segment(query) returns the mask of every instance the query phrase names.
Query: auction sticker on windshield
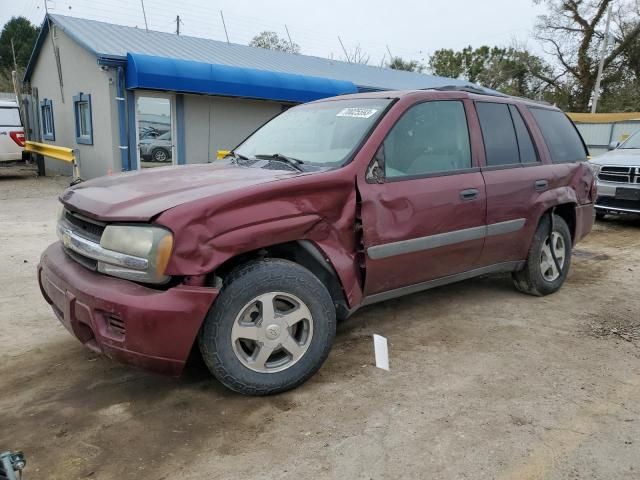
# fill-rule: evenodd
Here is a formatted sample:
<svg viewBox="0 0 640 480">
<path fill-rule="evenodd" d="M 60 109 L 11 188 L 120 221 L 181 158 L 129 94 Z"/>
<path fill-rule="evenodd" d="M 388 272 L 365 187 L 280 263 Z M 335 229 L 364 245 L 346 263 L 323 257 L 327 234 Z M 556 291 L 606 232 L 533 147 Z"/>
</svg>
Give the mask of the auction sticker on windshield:
<svg viewBox="0 0 640 480">
<path fill-rule="evenodd" d="M 337 113 L 336 117 L 346 117 L 365 118 L 369 118 L 373 115 L 378 111 L 377 109 L 367 108 L 363 108 L 349 107 L 344 109 Z"/>
</svg>

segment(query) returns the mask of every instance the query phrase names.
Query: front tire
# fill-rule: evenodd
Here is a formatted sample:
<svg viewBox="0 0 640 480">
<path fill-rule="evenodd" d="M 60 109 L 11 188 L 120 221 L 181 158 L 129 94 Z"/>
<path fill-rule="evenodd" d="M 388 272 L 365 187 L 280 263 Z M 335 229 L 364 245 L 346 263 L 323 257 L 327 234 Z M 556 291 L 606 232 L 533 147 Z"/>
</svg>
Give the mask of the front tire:
<svg viewBox="0 0 640 480">
<path fill-rule="evenodd" d="M 290 261 L 278 259 L 266 259 L 251 262 L 240 267 L 231 273 L 208 315 L 199 336 L 199 345 L 204 361 L 214 376 L 227 387 L 239 393 L 250 395 L 265 395 L 278 393 L 297 387 L 311 377 L 321 366 L 327 357 L 333 342 L 336 326 L 336 313 L 330 294 L 318 278 L 305 268 Z"/>
<path fill-rule="evenodd" d="M 605 218 L 607 214 L 605 211 L 596 210 L 595 216 L 596 220 L 601 221 L 603 221 Z"/>
<path fill-rule="evenodd" d="M 542 296 L 554 293 L 562 286 L 567 277 L 571 262 L 572 239 L 569 229 L 563 218 L 553 214 L 554 224 L 553 232 L 549 236 L 550 228 L 550 215 L 544 215 L 539 224 L 534 236 L 529 252 L 524 269 L 512 274 L 513 281 L 518 290 L 531 295 Z M 556 265 L 551 250 L 552 248 L 561 267 L 559 271 Z"/>
</svg>

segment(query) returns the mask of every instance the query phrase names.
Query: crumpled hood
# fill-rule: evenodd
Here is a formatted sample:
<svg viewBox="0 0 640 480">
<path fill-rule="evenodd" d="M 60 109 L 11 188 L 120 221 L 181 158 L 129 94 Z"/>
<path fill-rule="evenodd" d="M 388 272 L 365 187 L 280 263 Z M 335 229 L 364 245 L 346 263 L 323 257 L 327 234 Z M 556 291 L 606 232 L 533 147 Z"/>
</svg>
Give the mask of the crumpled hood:
<svg viewBox="0 0 640 480">
<path fill-rule="evenodd" d="M 61 195 L 60 200 L 67 206 L 91 218 L 106 221 L 146 221 L 166 210 L 179 205 L 206 197 L 221 195 L 227 192 L 265 183 L 298 176 L 301 172 L 294 172 L 237 166 L 229 161 L 220 161 L 210 164 L 205 164 L 162 167 L 141 171 L 124 173 L 102 177 L 82 183 L 68 189 Z"/>
<path fill-rule="evenodd" d="M 640 166 L 640 149 L 616 149 L 592 159 L 591 162 L 600 165 L 630 166 Z"/>
</svg>

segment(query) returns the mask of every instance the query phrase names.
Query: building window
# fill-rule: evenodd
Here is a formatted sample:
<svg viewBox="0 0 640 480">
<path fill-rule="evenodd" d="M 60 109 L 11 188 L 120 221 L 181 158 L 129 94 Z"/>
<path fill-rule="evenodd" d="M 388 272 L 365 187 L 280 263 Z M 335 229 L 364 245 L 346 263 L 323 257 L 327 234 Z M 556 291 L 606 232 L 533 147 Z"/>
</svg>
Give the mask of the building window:
<svg viewBox="0 0 640 480">
<path fill-rule="evenodd" d="M 55 133 L 53 113 L 52 100 L 48 99 L 43 99 L 40 103 L 42 125 L 42 129 L 43 139 L 53 141 L 55 140 Z"/>
<path fill-rule="evenodd" d="M 85 94 L 81 92 L 79 95 L 73 97 L 74 112 L 75 118 L 76 143 L 83 144 L 93 145 L 92 117 L 91 108 L 91 94 Z"/>
</svg>

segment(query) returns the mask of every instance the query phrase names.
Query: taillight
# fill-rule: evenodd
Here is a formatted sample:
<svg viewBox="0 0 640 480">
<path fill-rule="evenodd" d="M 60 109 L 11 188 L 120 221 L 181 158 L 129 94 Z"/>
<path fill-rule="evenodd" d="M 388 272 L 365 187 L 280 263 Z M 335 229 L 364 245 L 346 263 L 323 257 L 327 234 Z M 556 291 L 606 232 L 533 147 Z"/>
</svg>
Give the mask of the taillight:
<svg viewBox="0 0 640 480">
<path fill-rule="evenodd" d="M 24 132 L 20 131 L 11 131 L 9 134 L 10 136 L 13 140 L 18 146 L 23 147 L 25 146 L 25 137 Z"/>
</svg>

